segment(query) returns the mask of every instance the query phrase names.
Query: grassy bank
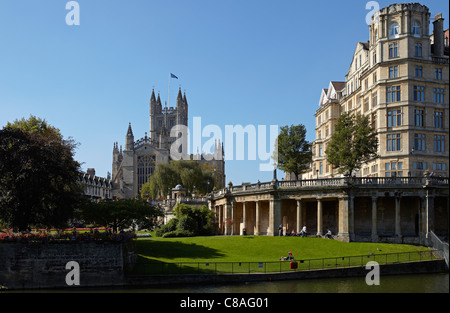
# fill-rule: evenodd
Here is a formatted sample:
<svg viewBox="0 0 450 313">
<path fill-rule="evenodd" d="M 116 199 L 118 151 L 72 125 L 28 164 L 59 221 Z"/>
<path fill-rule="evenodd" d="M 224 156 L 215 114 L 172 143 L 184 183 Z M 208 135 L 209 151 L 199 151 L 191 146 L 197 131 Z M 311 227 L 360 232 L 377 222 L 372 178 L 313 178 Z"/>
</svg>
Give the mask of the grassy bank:
<svg viewBox="0 0 450 313">
<path fill-rule="evenodd" d="M 160 238 L 139 239 L 137 243 L 138 253 L 141 258 L 158 262 L 263 262 L 277 261 L 282 257 L 287 257 L 291 250 L 296 260 L 305 259 L 317 259 L 335 257 L 381 254 L 429 250 L 425 247 L 408 245 L 373 243 L 344 243 L 339 241 L 317 238 L 283 237 L 251 236 L 238 236 L 224 237 L 215 237 L 173 238 Z"/>
<path fill-rule="evenodd" d="M 189 274 L 210 273 L 214 274 L 225 273 L 262 273 L 291 271 L 289 261 L 280 261 L 280 257 L 287 257 L 290 250 L 298 264 L 298 270 L 307 270 L 357 266 L 363 266 L 370 261 L 376 261 L 380 264 L 389 264 L 423 260 L 433 258 L 428 248 L 418 246 L 394 244 L 368 243 L 345 243 L 338 241 L 319 238 L 248 236 L 234 236 L 230 237 L 204 237 L 182 238 L 144 238 L 136 240 L 139 257 L 137 266 L 133 270 L 133 274 Z"/>
</svg>

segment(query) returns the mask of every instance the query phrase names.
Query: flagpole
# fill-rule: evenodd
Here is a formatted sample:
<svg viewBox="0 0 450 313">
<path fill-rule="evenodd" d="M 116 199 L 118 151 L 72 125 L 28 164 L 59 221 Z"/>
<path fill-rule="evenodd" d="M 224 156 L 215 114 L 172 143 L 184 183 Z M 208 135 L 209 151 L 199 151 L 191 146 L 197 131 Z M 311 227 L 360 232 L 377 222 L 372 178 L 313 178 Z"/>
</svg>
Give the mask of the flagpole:
<svg viewBox="0 0 450 313">
<path fill-rule="evenodd" d="M 169 86 L 168 90 L 169 94 L 168 95 L 168 105 L 170 108 L 170 85 L 171 79 L 171 75 L 169 72 Z"/>
</svg>

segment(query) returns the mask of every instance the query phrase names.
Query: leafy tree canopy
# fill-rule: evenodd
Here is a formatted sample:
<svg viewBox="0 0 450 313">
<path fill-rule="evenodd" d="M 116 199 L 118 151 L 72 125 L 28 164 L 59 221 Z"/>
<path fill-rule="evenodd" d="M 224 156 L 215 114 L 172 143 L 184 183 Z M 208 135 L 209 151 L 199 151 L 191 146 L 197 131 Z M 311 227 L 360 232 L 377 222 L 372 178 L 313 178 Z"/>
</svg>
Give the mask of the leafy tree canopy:
<svg viewBox="0 0 450 313">
<path fill-rule="evenodd" d="M 44 120 L 31 116 L 28 120 L 22 119 L 6 125 L 0 132 L 0 185 L 0 219 L 10 227 L 20 230 L 25 230 L 32 226 L 51 227 L 64 227 L 72 216 L 75 209 L 80 203 L 82 196 L 82 188 L 77 182 L 80 164 L 73 159 L 75 144 L 72 140 L 64 140 L 58 129 L 54 128 Z"/>
<path fill-rule="evenodd" d="M 116 201 L 108 201 L 96 202 L 86 201 L 77 213 L 77 218 L 85 222 L 85 223 L 94 225 L 97 227 L 111 227 L 115 232 L 119 229 L 127 229 L 136 225 L 144 229 L 151 229 L 157 225 L 157 218 L 164 216 L 163 211 L 142 199 L 121 199 Z"/>
<path fill-rule="evenodd" d="M 162 226 L 157 232 L 157 236 L 170 237 L 204 236 L 214 235 L 214 213 L 205 206 L 199 207 L 179 203 L 174 209 L 175 217 L 170 220 L 167 224 Z"/>
<path fill-rule="evenodd" d="M 288 173 L 294 173 L 297 179 L 300 174 L 308 169 L 312 160 L 311 143 L 306 140 L 306 130 L 305 126 L 300 124 L 301 125 L 294 125 L 281 127 L 280 133 L 277 138 L 275 153 L 276 153 L 272 158 L 278 163 L 278 168 Z"/>
<path fill-rule="evenodd" d="M 215 186 L 214 171 L 206 164 L 200 164 L 195 161 L 189 161 L 182 160 L 178 161 L 171 161 L 170 164 L 158 164 L 153 175 L 150 178 L 149 182 L 143 185 L 141 189 L 141 197 L 155 199 L 161 196 L 167 196 L 168 190 L 173 188 L 177 185 L 182 184 L 191 194 L 194 190 L 194 186 L 197 193 L 205 193 L 212 190 Z"/>
<path fill-rule="evenodd" d="M 362 164 L 372 159 L 377 156 L 378 142 L 377 134 L 370 124 L 369 117 L 358 114 L 356 116 L 348 112 L 341 115 L 338 121 L 334 132 L 326 150 L 327 161 L 337 167 L 339 173 L 351 176 L 353 173 L 361 168 Z"/>
</svg>

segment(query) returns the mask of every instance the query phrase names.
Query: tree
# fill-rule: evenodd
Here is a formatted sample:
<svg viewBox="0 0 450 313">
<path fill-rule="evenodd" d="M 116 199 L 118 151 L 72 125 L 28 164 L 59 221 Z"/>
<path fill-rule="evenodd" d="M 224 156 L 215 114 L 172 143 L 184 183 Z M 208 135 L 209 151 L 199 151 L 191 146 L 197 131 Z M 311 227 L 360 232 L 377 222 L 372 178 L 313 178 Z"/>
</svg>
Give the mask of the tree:
<svg viewBox="0 0 450 313">
<path fill-rule="evenodd" d="M 156 224 L 157 217 L 165 216 L 161 210 L 142 199 L 121 199 L 116 201 L 111 201 L 95 202 L 87 201 L 77 213 L 77 217 L 86 223 L 101 227 L 111 227 L 115 232 L 119 229 L 126 229 L 132 227 L 137 224 L 140 228 L 147 229 L 152 229 Z"/>
<path fill-rule="evenodd" d="M 187 230 L 191 232 L 196 236 L 203 236 L 212 235 L 213 231 L 214 213 L 205 206 L 197 207 L 179 203 L 174 209 L 175 215 L 179 220 L 179 225 L 182 229 Z M 182 223 L 185 218 L 187 226 L 182 224 Z M 187 229 L 183 229 L 187 227 Z"/>
<path fill-rule="evenodd" d="M 32 116 L 27 120 L 17 120 L 13 123 L 8 123 L 0 132 L 0 185 L 0 219 L 11 227 L 21 230 L 25 230 L 32 226 L 55 227 L 64 227 L 72 216 L 74 211 L 81 203 L 82 195 L 82 188 L 77 182 L 80 164 L 73 159 L 75 144 L 71 139 L 64 140 L 58 129 L 51 126 L 44 120 Z"/>
<path fill-rule="evenodd" d="M 294 173 L 297 179 L 300 174 L 308 169 L 312 160 L 311 143 L 306 140 L 306 129 L 304 125 L 300 124 L 301 125 L 294 125 L 281 127 L 280 135 L 278 135 L 276 144 L 277 146 L 276 153 L 273 158 L 277 163 L 278 168 L 288 173 Z"/>
<path fill-rule="evenodd" d="M 214 213 L 205 206 L 199 207 L 179 203 L 174 209 L 175 217 L 170 220 L 166 225 L 161 226 L 157 232 L 157 236 L 170 237 L 205 236 L 213 235 L 214 229 Z"/>
<path fill-rule="evenodd" d="M 141 198 L 149 198 L 155 199 L 159 196 L 163 196 L 167 195 L 169 189 L 174 187 L 180 183 L 179 175 L 176 174 L 170 166 L 171 165 L 159 163 L 156 167 L 155 171 L 148 182 L 142 186 L 141 191 Z"/>
<path fill-rule="evenodd" d="M 155 199 L 159 196 L 163 196 L 167 194 L 168 190 L 175 187 L 176 185 L 181 184 L 191 193 L 194 191 L 194 185 L 196 191 L 202 193 L 206 193 L 207 190 L 211 191 L 215 184 L 213 174 L 209 167 L 202 166 L 202 165 L 195 161 L 190 161 L 181 160 L 177 161 L 171 161 L 170 164 L 158 164 L 153 175 L 151 176 L 149 181 L 141 187 L 141 197 Z M 208 186 L 208 180 L 210 183 Z"/>
<path fill-rule="evenodd" d="M 326 149 L 327 161 L 337 168 L 339 173 L 352 176 L 353 172 L 359 170 L 363 164 L 377 156 L 378 142 L 377 134 L 370 124 L 369 117 L 358 114 L 356 116 L 348 112 L 341 115 L 336 125 L 335 131 Z"/>
</svg>

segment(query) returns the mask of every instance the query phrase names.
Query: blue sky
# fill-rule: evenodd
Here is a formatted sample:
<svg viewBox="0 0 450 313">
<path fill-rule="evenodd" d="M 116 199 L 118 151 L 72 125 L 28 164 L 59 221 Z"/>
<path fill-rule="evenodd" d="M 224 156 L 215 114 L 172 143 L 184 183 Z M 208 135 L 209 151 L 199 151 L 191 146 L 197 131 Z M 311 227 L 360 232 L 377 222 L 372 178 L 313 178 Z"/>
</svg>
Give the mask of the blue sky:
<svg viewBox="0 0 450 313">
<path fill-rule="evenodd" d="M 347 73 L 357 41 L 368 41 L 369 33 L 365 19 L 370 10 L 366 9 L 367 1 L 231 0 L 79 0 L 80 12 L 80 26 L 68 26 L 65 21 L 67 12 L 65 0 L 0 0 L 0 128 L 10 121 L 33 115 L 43 118 L 79 143 L 75 158 L 83 163 L 82 168 L 95 168 L 98 176 L 104 176 L 111 170 L 113 142 L 124 145 L 128 123 L 132 123 L 135 138 L 142 138 L 149 128 L 149 101 L 152 89 L 160 92 L 163 102 L 168 100 L 169 72 L 179 76 L 179 80 L 171 79 L 171 106 L 175 106 L 175 100 L 179 87 L 186 92 L 189 105 L 189 122 L 191 127 L 193 117 L 201 117 L 203 126 L 214 124 L 224 129 L 226 125 L 277 125 L 304 124 L 308 131 L 308 139 L 313 142 L 315 123 L 313 116 L 318 105 L 321 89 L 326 88 L 331 80 L 342 81 Z M 227 181 L 235 183 L 272 180 L 272 172 L 260 172 L 258 161 L 227 161 L 226 166 Z M 432 18 L 441 11 L 448 28 L 449 6 L 448 1 L 421 1 L 430 8 Z M 378 1 L 381 8 L 390 5 L 390 1 Z"/>
</svg>

